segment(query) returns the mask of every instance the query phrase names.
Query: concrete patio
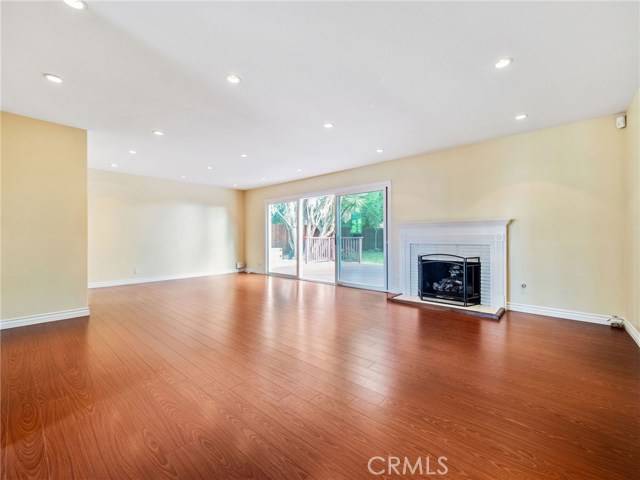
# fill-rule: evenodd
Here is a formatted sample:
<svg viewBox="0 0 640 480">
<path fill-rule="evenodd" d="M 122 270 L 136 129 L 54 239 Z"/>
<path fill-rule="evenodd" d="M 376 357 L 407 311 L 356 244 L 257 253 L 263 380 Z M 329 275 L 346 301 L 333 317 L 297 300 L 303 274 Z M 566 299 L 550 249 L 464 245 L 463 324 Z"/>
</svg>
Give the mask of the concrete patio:
<svg viewBox="0 0 640 480">
<path fill-rule="evenodd" d="M 367 286 L 375 288 L 383 288 L 385 279 L 384 276 L 384 265 L 380 264 L 349 262 L 342 262 L 339 283 L 343 283 Z M 301 267 L 300 278 L 302 279 L 333 283 L 336 283 L 336 266 L 334 261 L 325 261 L 321 262 L 306 263 L 301 262 Z M 270 265 L 269 273 L 296 276 L 296 260 L 278 259 L 278 261 Z"/>
</svg>

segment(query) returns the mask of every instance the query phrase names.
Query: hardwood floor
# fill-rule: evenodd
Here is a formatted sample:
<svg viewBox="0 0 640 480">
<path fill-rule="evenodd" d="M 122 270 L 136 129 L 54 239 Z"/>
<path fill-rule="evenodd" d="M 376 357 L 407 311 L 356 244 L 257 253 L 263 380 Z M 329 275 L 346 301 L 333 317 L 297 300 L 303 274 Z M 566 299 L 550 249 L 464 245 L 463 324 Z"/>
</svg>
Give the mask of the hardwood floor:
<svg viewBox="0 0 640 480">
<path fill-rule="evenodd" d="M 426 471 L 406 469 L 404 457 L 414 469 L 430 460 L 430 478 L 517 479 L 640 479 L 640 350 L 627 333 L 597 325 L 508 312 L 500 322 L 388 303 L 385 294 L 256 275 L 232 275 L 91 290 L 91 317 L 2 331 L 1 338 L 1 478 L 106 479 L 142 478 L 229 479 L 310 479 L 425 478 Z"/>
</svg>

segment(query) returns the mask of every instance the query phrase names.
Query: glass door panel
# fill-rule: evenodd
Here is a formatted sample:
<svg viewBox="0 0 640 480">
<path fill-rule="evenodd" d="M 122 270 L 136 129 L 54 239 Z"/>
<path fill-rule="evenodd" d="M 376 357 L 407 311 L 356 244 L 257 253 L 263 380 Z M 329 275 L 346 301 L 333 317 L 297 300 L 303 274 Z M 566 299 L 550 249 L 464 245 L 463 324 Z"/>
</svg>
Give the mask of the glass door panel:
<svg viewBox="0 0 640 480">
<path fill-rule="evenodd" d="M 335 283 L 336 254 L 335 231 L 335 205 L 336 199 L 335 195 L 321 195 L 323 196 L 310 197 L 301 199 L 301 247 L 302 255 L 300 265 L 300 278 L 322 282 Z"/>
<path fill-rule="evenodd" d="M 338 243 L 338 283 L 382 290 L 386 289 L 386 190 L 377 190 L 369 192 L 343 195 L 339 197 L 340 225 Z"/>
<path fill-rule="evenodd" d="M 297 276 L 297 248 L 298 242 L 297 238 L 298 224 L 297 210 L 298 202 L 296 201 L 278 203 L 270 204 L 268 208 L 268 215 L 269 219 L 268 226 L 268 272 L 281 275 Z"/>
</svg>

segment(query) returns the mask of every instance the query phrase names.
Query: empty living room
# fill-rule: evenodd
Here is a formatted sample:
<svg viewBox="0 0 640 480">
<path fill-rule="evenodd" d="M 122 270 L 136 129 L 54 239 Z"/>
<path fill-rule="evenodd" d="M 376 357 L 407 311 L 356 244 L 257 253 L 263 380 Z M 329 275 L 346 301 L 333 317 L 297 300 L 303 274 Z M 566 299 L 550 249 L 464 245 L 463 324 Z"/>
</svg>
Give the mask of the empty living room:
<svg viewBox="0 0 640 480">
<path fill-rule="evenodd" d="M 627 480 L 640 479 L 640 1 L 196 1 L 0 0 L 0 479 L 209 480 L 526 479 Z"/>
</svg>

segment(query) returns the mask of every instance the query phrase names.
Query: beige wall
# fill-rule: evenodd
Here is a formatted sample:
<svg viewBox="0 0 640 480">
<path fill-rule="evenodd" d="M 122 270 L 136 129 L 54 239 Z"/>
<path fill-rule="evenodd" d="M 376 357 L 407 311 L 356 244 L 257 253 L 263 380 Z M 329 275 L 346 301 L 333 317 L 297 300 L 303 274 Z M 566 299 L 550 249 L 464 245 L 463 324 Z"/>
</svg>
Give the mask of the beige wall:
<svg viewBox="0 0 640 480">
<path fill-rule="evenodd" d="M 7 319 L 87 308 L 87 152 L 86 131 L 3 112 L 1 137 L 2 171 L 1 176 L 2 194 L 1 207 L 2 319 Z"/>
<path fill-rule="evenodd" d="M 607 315 L 624 315 L 624 259 L 621 253 L 624 246 L 624 198 L 623 179 L 626 153 L 624 130 L 616 130 L 613 115 L 578 123 L 384 163 L 246 192 L 246 256 L 249 269 L 264 272 L 264 199 L 333 188 L 391 180 L 390 209 L 393 222 L 510 218 L 515 219 L 509 228 L 509 302 Z M 396 235 L 391 229 L 391 261 L 397 265 Z M 397 281 L 397 268 L 391 271 L 391 285 Z M 520 288 L 521 283 L 527 283 L 527 289 Z"/>
<path fill-rule="evenodd" d="M 243 193 L 233 190 L 90 169 L 89 177 L 89 282 L 99 282 L 221 273 L 235 271 L 235 260 L 243 260 L 244 248 L 243 225 Z M 139 268 L 139 274 L 134 274 L 134 267 Z"/>
<path fill-rule="evenodd" d="M 250 270 L 264 271 L 264 199 L 390 180 L 392 184 L 390 207 L 393 222 L 514 218 L 509 233 L 509 302 L 608 315 L 623 315 L 639 327 L 638 287 L 640 202 L 638 196 L 640 173 L 638 94 L 628 110 L 628 129 L 616 130 L 612 116 L 393 161 L 243 193 L 230 190 L 100 171 L 89 170 L 89 282 L 99 282 L 225 272 L 234 270 L 236 260 L 243 260 L 243 251 Z M 14 115 L 2 113 L 1 211 L 2 319 L 86 308 L 87 258 L 86 131 Z M 398 264 L 394 229 L 390 234 L 392 262 Z M 393 285 L 397 276 L 396 268 L 391 273 Z"/>
<path fill-rule="evenodd" d="M 640 90 L 635 96 L 627 112 L 627 126 L 626 130 L 627 142 L 626 199 L 626 238 L 627 242 L 626 249 L 627 257 L 626 262 L 627 272 L 626 295 L 626 318 L 640 331 L 640 303 L 639 299 L 640 291 L 640 190 Z"/>
<path fill-rule="evenodd" d="M 2 220 L 2 188 L 1 190 L 2 182 L 2 143 L 2 128 L 4 115 L 0 114 L 0 322 L 2 317 L 2 298 L 3 294 L 2 285 Z"/>
</svg>

